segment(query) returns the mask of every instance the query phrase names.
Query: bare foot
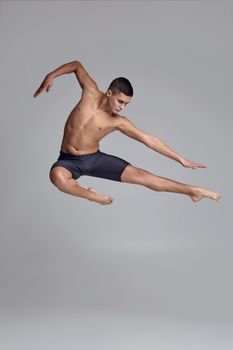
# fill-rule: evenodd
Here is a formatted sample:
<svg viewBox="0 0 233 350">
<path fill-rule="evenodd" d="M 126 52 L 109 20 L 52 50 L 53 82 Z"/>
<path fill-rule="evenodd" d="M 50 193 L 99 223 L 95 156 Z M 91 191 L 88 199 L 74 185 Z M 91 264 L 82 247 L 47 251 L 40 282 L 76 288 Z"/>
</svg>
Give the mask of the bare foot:
<svg viewBox="0 0 233 350">
<path fill-rule="evenodd" d="M 103 194 L 97 193 L 97 191 L 93 188 L 88 188 L 89 191 L 93 192 L 96 196 L 94 200 L 92 200 L 100 204 L 105 205 L 111 204 L 113 202 L 113 198 L 109 196 L 101 195 Z"/>
<path fill-rule="evenodd" d="M 197 187 L 195 188 L 194 189 L 194 195 L 191 196 L 191 199 L 195 202 L 199 201 L 204 198 L 208 198 L 216 201 L 220 201 L 221 197 L 218 193 L 213 192 L 202 188 Z"/>
</svg>

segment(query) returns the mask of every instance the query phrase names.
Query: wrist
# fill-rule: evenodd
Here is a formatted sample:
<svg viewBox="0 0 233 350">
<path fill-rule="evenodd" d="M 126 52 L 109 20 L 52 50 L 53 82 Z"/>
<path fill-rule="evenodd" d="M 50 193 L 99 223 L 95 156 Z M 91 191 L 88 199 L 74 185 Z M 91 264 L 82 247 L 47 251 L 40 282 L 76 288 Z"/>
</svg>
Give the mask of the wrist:
<svg viewBox="0 0 233 350">
<path fill-rule="evenodd" d="M 50 79 L 54 80 L 52 79 L 56 78 L 57 75 L 54 73 L 54 71 L 53 71 L 49 73 L 48 73 L 46 77 L 46 78 L 52 80 Z"/>
<path fill-rule="evenodd" d="M 180 156 L 179 155 L 177 160 L 182 166 L 184 161 L 184 160 L 185 159 Z"/>
</svg>

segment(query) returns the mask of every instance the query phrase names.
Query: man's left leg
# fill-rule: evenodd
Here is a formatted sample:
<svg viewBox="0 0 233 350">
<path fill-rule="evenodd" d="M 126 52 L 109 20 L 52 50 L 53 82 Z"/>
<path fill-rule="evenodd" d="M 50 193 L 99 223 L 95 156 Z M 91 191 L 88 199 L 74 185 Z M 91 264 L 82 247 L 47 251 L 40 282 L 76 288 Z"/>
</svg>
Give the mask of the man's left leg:
<svg viewBox="0 0 233 350">
<path fill-rule="evenodd" d="M 158 176 L 151 173 L 142 169 L 135 167 L 129 164 L 125 169 L 121 175 L 121 181 L 126 183 L 137 184 L 142 185 L 152 190 L 157 191 L 162 191 L 169 192 L 178 193 L 190 196 L 193 201 L 196 202 L 204 198 L 207 198 L 218 201 L 220 200 L 220 195 L 216 193 L 200 187 L 185 184 L 177 182 L 167 178 Z"/>
</svg>

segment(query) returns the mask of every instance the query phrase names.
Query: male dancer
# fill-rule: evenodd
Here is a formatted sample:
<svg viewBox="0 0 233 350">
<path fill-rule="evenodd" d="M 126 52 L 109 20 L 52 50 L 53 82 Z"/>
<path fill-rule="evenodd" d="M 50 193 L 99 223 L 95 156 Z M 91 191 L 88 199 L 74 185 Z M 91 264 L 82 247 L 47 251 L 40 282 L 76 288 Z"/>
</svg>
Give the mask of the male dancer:
<svg viewBox="0 0 233 350">
<path fill-rule="evenodd" d="M 117 130 L 130 137 L 144 144 L 153 150 L 180 163 L 184 167 L 195 169 L 200 168 L 204 168 L 205 166 L 185 159 L 170 148 L 160 139 L 135 127 L 129 119 L 119 114 L 127 104 L 131 101 L 133 94 L 133 89 L 130 82 L 125 78 L 121 77 L 113 80 L 106 93 L 101 92 L 96 83 L 89 75 L 83 66 L 79 61 L 73 61 L 59 67 L 47 75 L 40 86 L 34 94 L 34 98 L 44 91 L 48 92 L 52 86 L 54 78 L 63 74 L 75 73 L 78 81 L 82 90 L 81 99 L 71 112 L 65 124 L 64 133 L 59 157 L 56 163 L 54 163 L 50 171 L 50 178 L 52 183 L 60 190 L 65 193 L 90 200 L 104 205 L 112 203 L 113 199 L 109 196 L 98 193 L 94 188 L 90 188 L 86 189 L 80 186 L 76 180 L 83 175 L 93 176 L 133 184 L 139 184 L 155 191 L 160 191 L 173 192 L 188 195 L 195 202 L 204 198 L 208 198 L 216 201 L 220 201 L 220 195 L 216 193 L 200 187 L 184 184 L 162 177 L 157 176 L 145 170 L 136 167 L 122 159 L 104 153 L 99 150 L 99 144 L 102 138 L 113 131 Z"/>
</svg>

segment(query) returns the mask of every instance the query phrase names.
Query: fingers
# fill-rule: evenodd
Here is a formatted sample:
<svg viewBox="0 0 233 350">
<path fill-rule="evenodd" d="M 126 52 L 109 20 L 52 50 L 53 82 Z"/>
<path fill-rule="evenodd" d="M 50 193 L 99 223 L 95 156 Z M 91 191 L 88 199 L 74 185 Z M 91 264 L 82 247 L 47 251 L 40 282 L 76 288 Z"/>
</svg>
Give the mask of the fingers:
<svg viewBox="0 0 233 350">
<path fill-rule="evenodd" d="M 204 165 L 198 165 L 200 164 L 196 165 L 191 166 L 191 167 L 196 169 L 199 168 L 206 168 L 206 166 Z"/>
<path fill-rule="evenodd" d="M 47 91 L 45 92 L 49 92 L 49 91 L 51 87 L 50 83 L 49 85 L 42 83 L 42 84 L 34 94 L 33 96 L 35 97 L 42 93 L 43 90 Z"/>
<path fill-rule="evenodd" d="M 206 168 L 206 166 L 201 164 L 197 164 L 199 165 L 195 165 L 192 167 L 193 169 Z"/>
<path fill-rule="evenodd" d="M 188 160 L 184 160 L 182 163 L 183 166 L 187 168 L 197 169 L 200 168 L 206 168 L 206 165 L 198 163 L 193 162 Z"/>
<path fill-rule="evenodd" d="M 184 166 L 188 168 L 197 169 L 201 168 L 205 168 L 207 167 L 203 164 L 201 164 L 190 162 L 188 164 L 187 162 Z"/>
<path fill-rule="evenodd" d="M 42 90 L 41 86 L 34 94 L 33 96 L 35 97 L 39 95 L 42 91 Z"/>
<path fill-rule="evenodd" d="M 35 97 L 42 93 L 42 92 L 46 87 L 44 81 L 42 83 L 36 91 L 33 96 Z"/>
<path fill-rule="evenodd" d="M 48 76 L 46 76 L 44 80 L 42 82 L 40 86 L 34 94 L 33 96 L 35 97 L 39 95 L 44 91 L 49 92 L 52 85 L 52 78 Z"/>
</svg>

